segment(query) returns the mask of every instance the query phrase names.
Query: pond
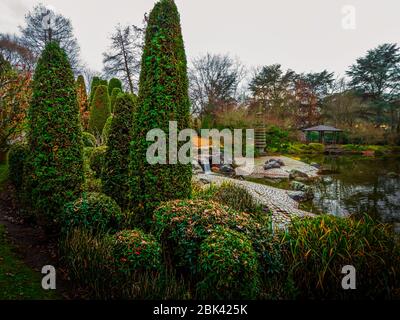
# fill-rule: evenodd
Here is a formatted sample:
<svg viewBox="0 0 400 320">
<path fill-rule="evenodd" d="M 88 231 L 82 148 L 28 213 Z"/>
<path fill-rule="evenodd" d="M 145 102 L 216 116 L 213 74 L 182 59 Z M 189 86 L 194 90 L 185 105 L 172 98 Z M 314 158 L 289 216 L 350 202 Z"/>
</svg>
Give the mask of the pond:
<svg viewBox="0 0 400 320">
<path fill-rule="evenodd" d="M 323 175 L 316 181 L 306 183 L 311 186 L 314 192 L 314 198 L 312 201 L 301 203 L 300 207 L 304 210 L 315 213 L 330 213 L 338 216 L 359 215 L 366 213 L 382 222 L 393 223 L 400 223 L 400 157 L 391 157 L 379 158 L 360 156 L 304 156 L 300 159 L 307 163 L 317 163 L 325 169 L 329 169 L 329 174 Z M 269 182 L 266 183 L 280 188 L 289 189 L 289 184 L 286 180 L 278 184 Z"/>
</svg>

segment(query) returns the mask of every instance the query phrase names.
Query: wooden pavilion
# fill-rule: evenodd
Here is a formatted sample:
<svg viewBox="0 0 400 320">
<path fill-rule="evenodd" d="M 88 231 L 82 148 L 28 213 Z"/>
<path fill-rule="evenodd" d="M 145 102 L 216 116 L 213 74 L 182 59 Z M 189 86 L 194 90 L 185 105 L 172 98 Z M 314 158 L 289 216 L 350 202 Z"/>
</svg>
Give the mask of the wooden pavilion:
<svg viewBox="0 0 400 320">
<path fill-rule="evenodd" d="M 336 144 L 339 142 L 340 134 L 343 131 L 334 127 L 324 125 L 321 125 L 317 126 L 301 130 L 304 132 L 306 137 L 307 143 L 311 142 L 310 139 L 310 134 L 313 132 L 318 132 L 318 137 L 319 143 L 328 144 Z M 326 137 L 326 133 L 330 133 L 332 137 L 332 139 L 327 141 Z"/>
</svg>

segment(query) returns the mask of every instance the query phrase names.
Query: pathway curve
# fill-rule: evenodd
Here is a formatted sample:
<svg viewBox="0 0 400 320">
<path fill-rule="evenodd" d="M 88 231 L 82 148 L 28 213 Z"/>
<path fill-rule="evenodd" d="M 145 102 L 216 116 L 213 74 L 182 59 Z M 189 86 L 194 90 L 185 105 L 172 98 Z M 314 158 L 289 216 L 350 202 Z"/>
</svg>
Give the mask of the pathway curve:
<svg viewBox="0 0 400 320">
<path fill-rule="evenodd" d="M 197 180 L 202 180 L 219 185 L 225 182 L 236 184 L 248 190 L 249 192 L 259 204 L 263 205 L 271 211 L 273 223 L 278 227 L 285 227 L 291 220 L 291 218 L 295 216 L 300 217 L 313 217 L 316 215 L 299 209 L 299 204 L 289 196 L 287 190 L 280 189 L 265 185 L 247 181 L 234 179 L 214 174 L 199 174 L 195 176 Z"/>
</svg>

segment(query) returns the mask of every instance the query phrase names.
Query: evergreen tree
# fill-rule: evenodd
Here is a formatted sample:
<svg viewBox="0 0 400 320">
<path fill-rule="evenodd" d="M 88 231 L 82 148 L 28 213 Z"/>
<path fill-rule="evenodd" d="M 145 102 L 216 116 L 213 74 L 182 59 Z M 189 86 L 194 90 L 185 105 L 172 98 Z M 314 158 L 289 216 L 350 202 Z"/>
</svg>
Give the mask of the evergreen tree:
<svg viewBox="0 0 400 320">
<path fill-rule="evenodd" d="M 129 174 L 128 170 L 129 166 L 129 148 L 132 137 L 132 116 L 135 108 L 136 96 L 129 94 L 120 94 L 116 100 L 114 116 L 113 116 L 107 142 L 108 147 L 106 153 L 103 171 L 103 192 L 111 197 L 123 208 L 127 208 L 128 204 L 129 182 Z"/>
<path fill-rule="evenodd" d="M 146 153 L 152 142 L 146 141 L 146 136 L 149 131 L 156 128 L 163 130 L 167 135 L 168 144 L 169 121 L 177 121 L 179 130 L 189 127 L 189 108 L 187 64 L 180 24 L 180 17 L 176 6 L 173 0 L 160 0 L 154 7 L 149 17 L 145 40 L 145 45 L 143 54 L 139 89 L 138 106 L 133 127 L 133 138 L 131 146 L 131 195 L 132 205 L 140 209 L 144 223 L 149 222 L 153 208 L 160 202 L 172 199 L 188 198 L 191 194 L 191 180 L 192 176 L 191 165 L 174 164 L 162 165 L 150 165 L 146 159 Z"/>
<path fill-rule="evenodd" d="M 101 135 L 105 124 L 107 120 L 111 113 L 110 99 L 108 93 L 108 87 L 104 85 L 99 85 L 96 89 L 90 109 L 89 124 L 89 131 L 96 136 Z"/>
<path fill-rule="evenodd" d="M 33 94 L 28 113 L 29 123 L 29 131 L 28 140 L 29 150 L 25 168 L 25 189 L 28 193 L 27 199 L 39 218 L 47 227 L 51 227 L 58 218 L 63 209 L 64 204 L 75 199 L 80 194 L 84 179 L 83 170 L 83 150 L 81 126 L 79 122 L 79 112 L 77 100 L 75 81 L 72 70 L 65 51 L 55 42 L 50 42 L 46 46 L 37 64 L 33 82 Z"/>
</svg>

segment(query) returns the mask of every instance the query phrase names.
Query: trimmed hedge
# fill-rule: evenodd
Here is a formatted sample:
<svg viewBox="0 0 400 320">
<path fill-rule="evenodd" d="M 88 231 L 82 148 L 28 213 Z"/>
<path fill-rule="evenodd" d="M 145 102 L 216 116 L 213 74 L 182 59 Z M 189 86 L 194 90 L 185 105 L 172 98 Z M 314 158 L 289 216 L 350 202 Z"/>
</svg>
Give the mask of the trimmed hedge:
<svg viewBox="0 0 400 320">
<path fill-rule="evenodd" d="M 28 112 L 28 122 L 29 126 L 28 141 L 29 150 L 24 172 L 27 201 L 32 207 L 43 224 L 50 228 L 62 211 L 65 204 L 79 196 L 82 190 L 82 185 L 84 181 L 82 132 L 81 128 L 74 76 L 66 54 L 56 42 L 50 42 L 46 46 L 37 64 L 33 82 L 33 93 L 31 103 Z"/>
<path fill-rule="evenodd" d="M 87 95 L 86 86 L 84 78 L 82 75 L 79 75 L 77 79 L 76 84 L 77 98 L 79 107 L 82 126 L 85 130 L 87 129 L 89 117 L 89 103 Z"/>
<path fill-rule="evenodd" d="M 182 199 L 189 198 L 191 194 L 191 187 L 192 171 L 191 164 L 185 165 L 179 164 L 157 165 L 151 165 L 147 162 L 146 153 L 152 142 L 146 141 L 146 136 L 149 131 L 156 128 L 163 130 L 168 136 L 169 128 L 169 121 L 177 121 L 179 131 L 188 128 L 190 120 L 190 106 L 188 92 L 187 64 L 178 11 L 174 1 L 168 0 L 162 0 L 156 3 L 149 16 L 145 39 L 139 87 L 138 107 L 133 128 L 133 137 L 131 149 L 131 196 L 133 204 L 141 210 L 143 224 L 150 222 L 152 212 L 160 202 L 175 199 Z"/>
<path fill-rule="evenodd" d="M 107 145 L 109 135 L 111 127 L 111 125 L 113 121 L 113 115 L 110 115 L 107 120 L 103 128 L 102 135 L 102 144 Z"/>
<path fill-rule="evenodd" d="M 96 147 L 96 140 L 95 136 L 88 132 L 83 132 L 82 135 L 83 143 L 84 147 Z"/>
<path fill-rule="evenodd" d="M 140 230 L 136 229 L 134 230 L 124 230 L 118 233 L 113 236 L 113 254 L 118 272 L 122 272 L 128 274 L 136 272 L 151 271 L 159 271 L 161 268 L 161 248 L 159 244 L 153 236 L 146 234 Z"/>
<path fill-rule="evenodd" d="M 114 89 L 118 89 L 122 92 L 123 91 L 122 84 L 121 80 L 120 80 L 116 78 L 112 78 L 109 82 L 108 87 L 108 92 L 110 96 L 111 96 Z"/>
<path fill-rule="evenodd" d="M 201 242 L 209 236 L 214 231 L 217 226 L 221 226 L 229 228 L 251 236 L 258 234 L 263 235 L 260 231 L 262 228 L 260 224 L 248 214 L 235 212 L 226 207 L 212 201 L 194 200 L 177 200 L 164 203 L 158 208 L 154 212 L 153 232 L 160 241 L 162 247 L 166 265 L 173 268 L 187 272 L 193 275 L 197 272 L 197 261 Z"/>
<path fill-rule="evenodd" d="M 114 200 L 104 194 L 96 193 L 84 193 L 81 197 L 76 200 L 65 205 L 63 220 L 63 233 L 66 233 L 75 228 L 82 228 L 95 234 L 98 234 L 111 232 L 115 232 L 120 228 L 124 218 L 118 205 Z"/>
<path fill-rule="evenodd" d="M 129 94 L 120 94 L 117 99 L 114 117 L 111 126 L 107 144 L 108 146 L 105 157 L 103 175 L 103 192 L 115 199 L 122 208 L 127 208 L 129 203 L 129 159 L 129 148 L 132 135 L 131 136 L 132 126 L 132 117 L 135 107 L 135 97 Z"/>
<path fill-rule="evenodd" d="M 15 187 L 18 193 L 22 190 L 23 186 L 23 178 L 24 166 L 28 153 L 28 145 L 24 144 L 17 143 L 17 144 L 12 145 L 9 151 L 8 156 L 9 174 L 9 178 L 11 182 Z"/>
<path fill-rule="evenodd" d="M 260 207 L 254 199 L 254 197 L 250 194 L 248 190 L 242 187 L 235 184 L 229 183 L 224 183 L 219 187 L 214 196 L 214 200 L 229 207 L 233 209 L 241 212 L 254 213 L 260 210 Z"/>
<path fill-rule="evenodd" d="M 103 146 L 95 148 L 90 152 L 89 160 L 89 163 L 90 167 L 94 172 L 96 177 L 99 178 L 102 176 L 103 169 L 104 165 L 105 155 L 106 155 L 107 147 L 106 146 Z"/>
<path fill-rule="evenodd" d="M 197 295 L 199 299 L 256 299 L 259 292 L 260 280 L 258 260 L 250 239 L 238 232 L 218 226 L 215 231 L 201 243 L 198 266 L 202 280 L 197 283 Z"/>
<path fill-rule="evenodd" d="M 91 105 L 89 121 L 89 128 L 90 132 L 96 136 L 101 135 L 105 124 L 107 120 L 111 113 L 110 99 L 108 94 L 107 87 L 103 85 L 98 85 Z"/>
<path fill-rule="evenodd" d="M 118 88 L 114 88 L 110 96 L 111 112 L 114 113 L 115 111 L 115 106 L 116 100 L 119 94 L 122 94 L 122 90 Z"/>
</svg>

